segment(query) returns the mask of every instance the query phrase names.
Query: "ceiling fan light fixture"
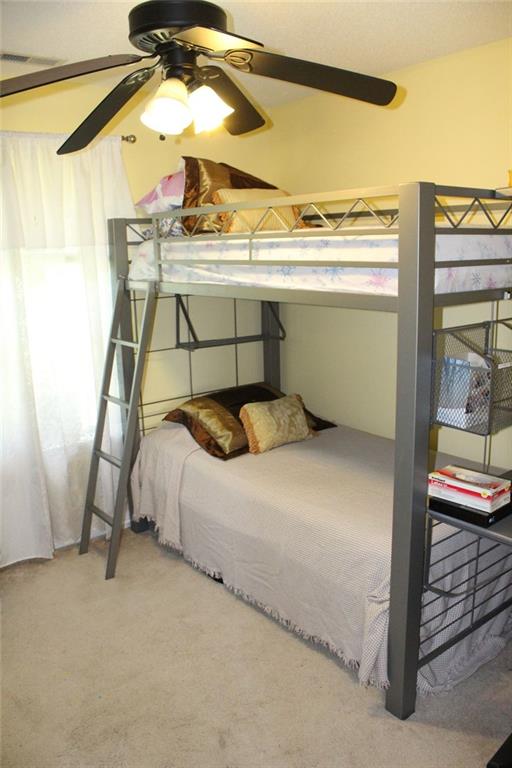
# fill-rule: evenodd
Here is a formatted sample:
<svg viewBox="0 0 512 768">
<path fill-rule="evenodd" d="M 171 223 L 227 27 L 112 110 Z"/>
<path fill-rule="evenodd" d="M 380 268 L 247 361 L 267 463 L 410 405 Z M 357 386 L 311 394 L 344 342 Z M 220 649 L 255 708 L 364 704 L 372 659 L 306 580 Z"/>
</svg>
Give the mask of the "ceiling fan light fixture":
<svg viewBox="0 0 512 768">
<path fill-rule="evenodd" d="M 169 78 L 161 83 L 155 95 L 149 102 L 140 118 L 141 122 L 149 128 L 159 133 L 170 135 L 180 135 L 184 129 L 190 125 L 193 119 L 193 115 L 188 103 L 187 86 L 180 80 L 176 78 Z"/>
<path fill-rule="evenodd" d="M 206 131 L 210 131 L 220 126 L 225 118 L 234 112 L 234 109 L 225 102 L 221 98 L 210 86 L 202 85 L 191 92 L 189 96 L 189 106 L 193 116 L 195 132 L 196 134 Z"/>
</svg>

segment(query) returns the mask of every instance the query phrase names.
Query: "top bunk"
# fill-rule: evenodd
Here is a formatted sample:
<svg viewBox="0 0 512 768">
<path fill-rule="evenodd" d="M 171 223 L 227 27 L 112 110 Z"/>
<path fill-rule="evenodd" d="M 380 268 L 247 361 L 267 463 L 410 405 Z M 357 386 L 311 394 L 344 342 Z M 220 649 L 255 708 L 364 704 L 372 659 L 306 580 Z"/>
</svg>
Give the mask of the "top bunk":
<svg viewBox="0 0 512 768">
<path fill-rule="evenodd" d="M 423 297 L 430 292 L 437 307 L 512 298 L 512 197 L 494 190 L 442 186 L 420 181 L 394 187 L 380 187 L 272 198 L 272 190 L 255 190 L 251 200 L 183 209 L 175 209 L 154 215 L 152 219 L 116 219 L 109 223 L 114 272 L 128 276 L 128 287 L 133 290 L 143 289 L 149 281 L 156 282 L 159 293 L 227 297 L 397 312 L 400 298 L 411 283 L 411 274 Z"/>
</svg>

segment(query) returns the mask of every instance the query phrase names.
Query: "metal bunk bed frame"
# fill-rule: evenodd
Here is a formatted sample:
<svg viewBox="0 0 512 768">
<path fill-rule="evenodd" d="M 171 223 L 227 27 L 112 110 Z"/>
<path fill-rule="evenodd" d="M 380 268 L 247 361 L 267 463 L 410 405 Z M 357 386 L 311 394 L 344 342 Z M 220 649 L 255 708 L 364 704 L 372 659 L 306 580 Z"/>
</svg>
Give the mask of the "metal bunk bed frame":
<svg viewBox="0 0 512 768">
<path fill-rule="evenodd" d="M 319 233 L 313 229 L 296 231 L 301 221 L 310 220 L 331 228 L 332 235 L 399 233 L 398 262 L 337 261 L 344 266 L 398 269 L 399 281 L 398 297 L 357 293 L 259 288 L 211 284 L 129 281 L 119 282 L 118 295 L 128 300 L 119 304 L 117 316 L 120 337 L 128 340 L 121 345 L 120 366 L 122 390 L 131 392 L 135 373 L 140 388 L 141 370 L 134 365 L 132 299 L 135 291 L 145 291 L 160 296 L 176 296 L 177 318 L 184 305 L 181 296 L 204 296 L 262 301 L 262 334 L 265 381 L 280 386 L 279 302 L 286 302 L 394 312 L 398 313 L 398 358 L 397 365 L 395 455 L 388 668 L 390 684 L 386 694 L 386 709 L 403 720 L 415 710 L 417 672 L 420 665 L 420 628 L 425 579 L 424 568 L 427 543 L 427 482 L 431 428 L 432 359 L 435 308 L 512 298 L 509 289 L 476 290 L 463 293 L 434 294 L 435 269 L 512 263 L 510 259 L 435 262 L 436 234 L 512 234 L 512 199 L 493 190 L 441 186 L 422 181 L 393 187 L 358 189 L 339 192 L 265 200 L 265 215 L 273 215 L 283 226 L 282 237 L 299 234 L 301 238 Z M 226 235 L 227 224 L 237 212 L 256 207 L 252 204 L 227 205 L 175 211 L 153 217 L 154 232 L 160 235 L 159 224 L 161 218 L 196 216 L 196 226 L 184 236 L 210 240 L 216 236 L 250 240 L 277 235 L 259 231 L 262 218 L 249 234 Z M 138 236 L 140 219 L 116 219 L 108 222 L 113 279 L 128 275 L 129 260 L 127 231 Z M 206 219 L 221 212 L 226 214 L 227 221 L 218 233 L 196 234 Z M 301 213 L 292 229 L 284 223 L 278 207 L 295 205 Z M 80 552 L 87 551 L 92 513 L 86 514 Z M 134 442 L 124 445 L 125 466 L 133 460 Z M 111 567 L 106 577 L 114 575 L 120 529 L 119 523 Z M 333 201 L 346 207 L 343 213 L 329 212 L 325 204 Z M 156 235 L 154 242 L 158 265 L 161 270 L 160 248 L 165 239 Z M 378 208 L 388 198 L 398 198 L 398 206 Z M 124 471 L 122 501 L 126 500 L 128 473 Z M 503 539 L 512 543 L 512 525 Z M 236 344 L 243 340 L 236 337 L 220 341 Z M 294 265 L 309 265 L 305 260 L 285 262 Z M 237 263 L 209 259 L 208 264 Z M 374 226 L 360 226 L 360 222 L 369 219 Z M 504 610 L 512 601 L 508 599 L 499 609 Z M 102 388 L 102 402 L 108 398 Z M 172 263 L 192 264 L 190 260 Z M 462 638 L 457 635 L 450 646 Z M 145 349 L 139 349 L 139 360 Z"/>
</svg>

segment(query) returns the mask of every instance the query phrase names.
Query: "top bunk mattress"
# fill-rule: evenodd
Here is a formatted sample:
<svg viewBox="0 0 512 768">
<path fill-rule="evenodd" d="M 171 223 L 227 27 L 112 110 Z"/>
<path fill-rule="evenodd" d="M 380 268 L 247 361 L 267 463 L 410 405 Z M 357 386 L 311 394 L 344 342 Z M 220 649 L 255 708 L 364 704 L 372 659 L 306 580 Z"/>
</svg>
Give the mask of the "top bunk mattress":
<svg viewBox="0 0 512 768">
<path fill-rule="evenodd" d="M 381 267 L 381 262 L 397 263 L 398 259 L 398 235 L 357 235 L 331 236 L 311 235 L 307 237 L 265 238 L 251 240 L 223 239 L 217 236 L 210 239 L 172 238 L 161 244 L 162 273 L 159 279 L 154 240 L 145 240 L 137 248 L 130 266 L 129 279 L 135 281 L 160 279 L 165 282 L 209 284 L 265 288 L 344 292 L 390 296 L 398 296 L 398 269 Z M 436 261 L 479 262 L 483 260 L 512 259 L 512 236 L 504 234 L 441 234 L 436 237 Z M 442 267 L 435 271 L 435 292 L 441 294 L 510 288 L 512 284 L 512 264 L 465 264 L 461 266 Z M 349 266 L 348 261 L 379 262 L 375 268 Z M 219 260 L 247 261 L 247 264 L 211 263 Z M 172 262 L 187 260 L 202 261 L 190 265 Z M 281 262 L 308 261 L 307 266 Z M 257 264 L 260 260 L 280 262 L 276 264 Z M 320 261 L 319 266 L 311 266 L 311 261 Z"/>
</svg>

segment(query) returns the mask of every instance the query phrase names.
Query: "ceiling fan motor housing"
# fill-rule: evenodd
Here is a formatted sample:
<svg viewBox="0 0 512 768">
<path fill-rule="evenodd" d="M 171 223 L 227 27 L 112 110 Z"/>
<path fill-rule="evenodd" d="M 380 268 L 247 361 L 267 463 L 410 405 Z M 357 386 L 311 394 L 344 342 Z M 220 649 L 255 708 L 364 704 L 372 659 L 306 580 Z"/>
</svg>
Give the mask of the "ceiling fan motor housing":
<svg viewBox="0 0 512 768">
<path fill-rule="evenodd" d="M 170 45 L 176 45 L 172 40 L 172 36 L 182 29 L 199 25 L 205 27 L 214 27 L 223 31 L 227 31 L 227 17 L 225 12 L 218 6 L 205 0 L 149 0 L 132 8 L 129 14 L 129 40 L 137 48 L 147 53 L 158 53 Z"/>
</svg>

